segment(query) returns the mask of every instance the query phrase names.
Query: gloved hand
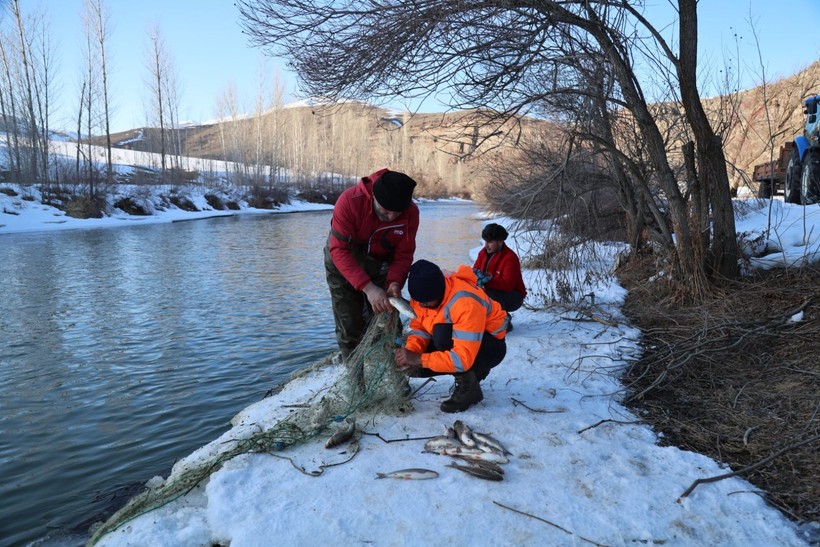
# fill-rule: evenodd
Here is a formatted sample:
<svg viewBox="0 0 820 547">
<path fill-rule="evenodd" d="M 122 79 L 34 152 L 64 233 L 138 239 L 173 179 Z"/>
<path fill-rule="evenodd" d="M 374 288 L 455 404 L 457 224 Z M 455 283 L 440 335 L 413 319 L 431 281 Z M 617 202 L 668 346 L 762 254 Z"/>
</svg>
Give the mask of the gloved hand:
<svg viewBox="0 0 820 547">
<path fill-rule="evenodd" d="M 477 278 L 477 283 L 476 283 L 479 288 L 483 288 L 492 278 L 492 275 L 484 272 L 476 268 L 473 268 L 473 272 L 474 272 Z"/>
</svg>

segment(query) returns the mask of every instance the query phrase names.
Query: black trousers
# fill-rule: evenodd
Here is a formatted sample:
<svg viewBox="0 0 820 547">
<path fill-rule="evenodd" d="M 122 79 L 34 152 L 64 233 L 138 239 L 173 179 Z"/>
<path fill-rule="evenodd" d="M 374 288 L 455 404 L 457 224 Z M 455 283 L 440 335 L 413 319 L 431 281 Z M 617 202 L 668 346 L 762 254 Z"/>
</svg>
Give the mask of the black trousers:
<svg viewBox="0 0 820 547">
<path fill-rule="evenodd" d="M 521 294 L 515 291 L 502 291 L 495 289 L 484 289 L 487 295 L 494 300 L 498 302 L 505 311 L 510 312 L 518 310 L 522 306 L 524 298 Z"/>
<path fill-rule="evenodd" d="M 488 332 L 484 332 L 480 348 L 473 365 L 469 370 L 473 370 L 479 382 L 483 380 L 489 375 L 490 370 L 502 362 L 506 354 L 506 340 L 498 339 Z M 448 351 L 453 347 L 452 332 L 452 325 L 440 324 L 435 326 L 433 336 L 425 352 L 426 353 L 437 351 Z M 454 373 L 438 372 L 425 368 L 420 368 L 414 376 L 419 377 L 428 377 L 453 374 Z"/>
</svg>

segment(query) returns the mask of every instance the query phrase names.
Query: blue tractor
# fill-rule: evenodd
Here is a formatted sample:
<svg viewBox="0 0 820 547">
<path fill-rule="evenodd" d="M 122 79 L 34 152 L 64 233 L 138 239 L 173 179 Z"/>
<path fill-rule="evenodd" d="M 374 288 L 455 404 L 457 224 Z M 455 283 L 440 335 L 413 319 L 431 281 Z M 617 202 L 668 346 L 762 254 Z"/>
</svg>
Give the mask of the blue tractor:
<svg viewBox="0 0 820 547">
<path fill-rule="evenodd" d="M 820 117 L 818 117 L 818 103 L 820 103 L 820 94 L 805 99 L 804 104 L 804 111 L 806 118 L 803 134 L 795 138 L 791 157 L 787 169 L 784 188 L 785 202 L 811 204 L 820 201 Z"/>
<path fill-rule="evenodd" d="M 779 185 L 782 184 L 785 202 L 807 205 L 820 202 L 820 114 L 818 110 L 820 95 L 815 95 L 804 100 L 804 113 L 806 117 L 803 134 L 796 137 L 793 142 L 786 143 L 780 150 L 780 156 L 777 161 L 755 166 L 753 179 L 760 183 L 758 193 L 759 197 L 769 197 L 777 192 Z"/>
</svg>

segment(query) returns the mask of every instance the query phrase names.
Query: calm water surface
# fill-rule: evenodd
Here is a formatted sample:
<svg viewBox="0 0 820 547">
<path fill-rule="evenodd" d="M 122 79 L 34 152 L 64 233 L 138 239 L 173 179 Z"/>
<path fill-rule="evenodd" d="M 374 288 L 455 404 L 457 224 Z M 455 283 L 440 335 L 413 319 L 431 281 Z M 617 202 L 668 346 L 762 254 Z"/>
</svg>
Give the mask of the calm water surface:
<svg viewBox="0 0 820 547">
<path fill-rule="evenodd" d="M 224 433 L 235 413 L 259 399 L 297 370 L 313 363 L 336 350 L 332 316 L 320 253 L 328 233 L 330 211 L 261 216 L 249 215 L 169 224 L 0 236 L 0 545 L 22 545 L 47 537 L 46 545 L 83 543 L 84 520 L 104 511 L 115 495 L 130 495 L 128 487 L 169 471 L 173 462 Z M 472 204 L 438 203 L 421 205 L 421 220 L 416 257 L 430 259 L 449 269 L 470 261 L 469 250 L 480 245 L 478 209 Z"/>
</svg>

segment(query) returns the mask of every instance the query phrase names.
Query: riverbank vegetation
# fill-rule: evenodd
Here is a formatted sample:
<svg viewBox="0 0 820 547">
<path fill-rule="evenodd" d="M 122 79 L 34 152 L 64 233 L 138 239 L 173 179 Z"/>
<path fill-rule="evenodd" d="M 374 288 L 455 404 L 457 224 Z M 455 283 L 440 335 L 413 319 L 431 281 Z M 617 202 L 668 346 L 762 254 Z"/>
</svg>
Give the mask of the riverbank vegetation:
<svg viewBox="0 0 820 547">
<path fill-rule="evenodd" d="M 682 304 L 672 288 L 649 280 L 654 274 L 653 255 L 647 254 L 618 270 L 619 281 L 629 292 L 624 310 L 632 323 L 642 330 L 642 356 L 627 369 L 623 378 L 627 404 L 660 434 L 662 443 L 705 454 L 728 466 L 727 473 L 741 476 L 760 489 L 756 492 L 797 522 L 820 522 L 820 452 L 816 449 L 820 438 L 820 343 L 820 321 L 817 314 L 820 280 L 820 269 L 814 267 L 781 269 L 757 273 L 724 283 L 695 305 Z"/>
</svg>

